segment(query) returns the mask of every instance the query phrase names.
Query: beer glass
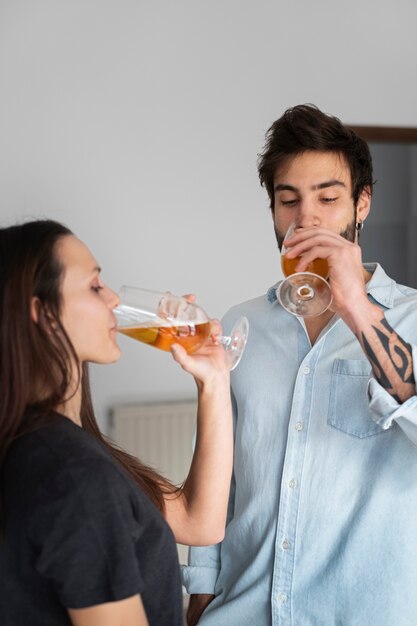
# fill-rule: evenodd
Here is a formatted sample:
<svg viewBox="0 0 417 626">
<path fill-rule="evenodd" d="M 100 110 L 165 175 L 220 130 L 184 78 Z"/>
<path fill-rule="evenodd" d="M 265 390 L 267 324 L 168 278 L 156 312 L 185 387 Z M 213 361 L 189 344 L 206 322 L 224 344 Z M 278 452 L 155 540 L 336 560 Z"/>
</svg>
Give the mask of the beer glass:
<svg viewBox="0 0 417 626">
<path fill-rule="evenodd" d="M 287 277 L 280 285 L 277 294 L 279 300 L 282 306 L 289 312 L 297 316 L 306 317 L 311 317 L 320 315 L 328 309 L 332 301 L 331 289 L 326 279 L 327 279 L 329 272 L 328 260 L 319 258 L 313 260 L 304 272 L 295 272 L 295 268 L 302 257 L 298 257 L 289 259 L 285 256 L 288 251 L 283 243 L 281 253 L 281 262 L 283 273 Z M 288 230 L 285 239 L 289 239 L 294 233 L 296 226 L 293 222 Z"/>
<path fill-rule="evenodd" d="M 120 289 L 119 296 L 121 301 L 119 306 L 114 309 L 117 322 L 118 331 L 145 344 L 167 351 L 175 343 L 179 343 L 190 354 L 198 350 L 210 336 L 210 321 L 207 315 L 201 307 L 183 297 L 174 295 L 169 292 L 158 292 L 134 287 L 124 286 Z M 242 317 L 237 320 L 229 336 L 216 336 L 216 340 L 223 344 L 228 356 L 230 369 L 234 369 L 241 359 L 247 340 L 249 323 L 246 317 Z"/>
</svg>

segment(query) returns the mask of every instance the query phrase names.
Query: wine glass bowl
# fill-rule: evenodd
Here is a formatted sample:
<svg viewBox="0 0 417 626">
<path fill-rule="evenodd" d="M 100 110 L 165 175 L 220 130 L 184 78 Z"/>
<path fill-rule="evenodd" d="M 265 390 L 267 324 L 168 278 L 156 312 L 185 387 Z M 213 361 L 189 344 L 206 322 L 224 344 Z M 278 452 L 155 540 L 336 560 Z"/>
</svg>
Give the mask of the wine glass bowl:
<svg viewBox="0 0 417 626">
<path fill-rule="evenodd" d="M 120 305 L 113 310 L 117 320 L 118 331 L 143 343 L 168 352 L 173 344 L 178 343 L 190 354 L 196 352 L 210 337 L 211 325 L 208 316 L 200 306 L 183 297 L 174 295 L 169 292 L 160 292 L 125 286 L 119 291 Z M 227 353 L 230 369 L 234 369 L 240 360 L 246 344 L 248 333 L 248 320 L 243 316 L 235 324 L 229 336 L 216 336 L 216 340 L 223 345 Z"/>
<path fill-rule="evenodd" d="M 309 263 L 305 271 L 301 272 L 296 272 L 296 267 L 300 261 L 300 257 L 291 258 L 287 258 L 286 254 L 288 250 L 283 243 L 281 253 L 281 263 L 283 272 L 286 277 L 281 283 L 276 294 L 282 306 L 289 312 L 297 316 L 304 317 L 311 317 L 320 315 L 328 309 L 332 301 L 332 297 L 330 287 L 326 279 L 329 273 L 329 267 L 327 259 L 316 258 Z M 294 233 L 295 225 L 293 222 L 288 230 L 285 239 L 289 239 Z"/>
</svg>

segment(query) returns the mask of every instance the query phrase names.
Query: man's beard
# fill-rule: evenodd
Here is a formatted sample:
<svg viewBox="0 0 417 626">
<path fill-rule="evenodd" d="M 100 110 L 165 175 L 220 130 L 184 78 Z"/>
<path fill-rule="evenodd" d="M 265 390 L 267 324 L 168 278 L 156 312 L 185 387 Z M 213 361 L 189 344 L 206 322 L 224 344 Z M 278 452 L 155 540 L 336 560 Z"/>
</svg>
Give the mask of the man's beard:
<svg viewBox="0 0 417 626">
<path fill-rule="evenodd" d="M 356 209 L 354 218 L 351 223 L 349 223 L 343 231 L 339 232 L 340 236 L 353 243 L 356 241 L 356 235 L 357 231 L 356 226 Z M 285 239 L 285 235 L 284 235 L 278 231 L 277 227 L 274 227 L 277 242 L 280 253 L 281 252 L 284 239 Z"/>
</svg>

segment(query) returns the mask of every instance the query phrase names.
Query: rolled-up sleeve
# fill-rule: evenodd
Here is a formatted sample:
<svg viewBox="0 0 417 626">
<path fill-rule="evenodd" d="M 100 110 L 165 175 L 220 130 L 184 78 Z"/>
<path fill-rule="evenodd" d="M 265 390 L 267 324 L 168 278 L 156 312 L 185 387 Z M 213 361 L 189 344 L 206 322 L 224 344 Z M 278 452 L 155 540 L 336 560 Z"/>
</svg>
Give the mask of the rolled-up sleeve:
<svg viewBox="0 0 417 626">
<path fill-rule="evenodd" d="M 393 396 L 378 383 L 375 378 L 371 378 L 368 387 L 368 392 L 370 400 L 370 407 L 374 421 L 385 430 L 391 427 L 394 421 L 400 426 L 408 438 L 417 446 L 417 396 L 416 394 L 407 399 L 404 403 L 398 403 Z M 413 372 L 417 373 L 417 346 L 412 346 Z"/>
<path fill-rule="evenodd" d="M 220 569 L 220 544 L 204 547 L 194 547 L 190 549 L 189 564 L 181 566 L 181 572 L 182 582 L 189 594 L 214 594 L 215 587 Z"/>
</svg>

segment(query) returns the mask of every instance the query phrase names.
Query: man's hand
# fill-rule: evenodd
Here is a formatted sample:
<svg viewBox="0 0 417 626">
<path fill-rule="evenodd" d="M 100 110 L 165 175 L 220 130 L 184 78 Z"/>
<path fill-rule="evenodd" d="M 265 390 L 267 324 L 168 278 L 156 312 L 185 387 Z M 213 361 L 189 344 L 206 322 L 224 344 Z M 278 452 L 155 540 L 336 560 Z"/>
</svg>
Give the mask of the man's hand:
<svg viewBox="0 0 417 626">
<path fill-rule="evenodd" d="M 333 301 L 331 308 L 343 318 L 353 309 L 368 301 L 365 286 L 365 275 L 362 263 L 361 250 L 358 244 L 350 242 L 340 235 L 324 228 L 308 227 L 296 229 L 294 236 L 287 240 L 285 244 L 288 249 L 287 256 L 291 258 L 302 256 L 296 268 L 297 272 L 304 271 L 310 262 L 317 258 L 327 259 L 329 266 L 329 282 L 332 291 Z"/>
<path fill-rule="evenodd" d="M 388 323 L 381 308 L 368 300 L 365 287 L 366 275 L 362 265 L 360 245 L 348 241 L 339 235 L 325 229 L 312 227 L 297 229 L 295 235 L 285 242 L 289 250 L 287 254 L 290 259 L 303 255 L 296 268 L 297 272 L 305 270 L 308 264 L 316 258 L 327 259 L 329 264 L 329 278 L 333 299 L 331 309 L 337 313 L 357 337 L 367 358 L 371 363 L 376 380 L 401 404 L 415 394 L 415 377 L 413 369 L 412 350 L 411 345 L 404 341 Z"/>
<path fill-rule="evenodd" d="M 187 626 L 196 626 L 202 614 L 207 607 L 214 598 L 216 596 L 209 594 L 194 594 L 190 596 L 189 606 L 187 612 Z"/>
</svg>

